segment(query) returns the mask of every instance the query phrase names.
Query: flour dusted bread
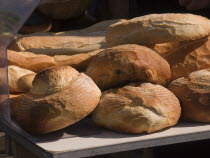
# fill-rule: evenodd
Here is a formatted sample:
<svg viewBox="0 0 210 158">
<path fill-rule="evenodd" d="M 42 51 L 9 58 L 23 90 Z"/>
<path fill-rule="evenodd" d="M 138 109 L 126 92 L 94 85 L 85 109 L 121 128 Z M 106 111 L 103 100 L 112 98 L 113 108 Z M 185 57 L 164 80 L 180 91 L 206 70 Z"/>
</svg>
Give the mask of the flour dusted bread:
<svg viewBox="0 0 210 158">
<path fill-rule="evenodd" d="M 191 73 L 186 77 L 180 78 L 176 80 L 175 80 L 169 85 L 168 89 L 172 91 L 177 97 L 180 101 L 182 108 L 182 118 L 189 121 L 206 122 L 210 122 L 210 101 L 209 103 L 210 97 L 210 69 L 205 69 L 207 70 L 202 70 L 193 72 Z"/>
<path fill-rule="evenodd" d="M 18 80 L 22 77 L 29 74 L 34 74 L 34 72 L 29 70 L 18 67 L 18 66 L 17 66 L 12 65 L 8 66 L 8 76 L 9 88 L 10 92 L 23 92 L 19 86 L 21 85 L 18 85 Z M 29 79 L 28 82 L 32 82 L 33 81 Z M 25 81 L 23 84 L 24 86 Z"/>
<path fill-rule="evenodd" d="M 154 85 L 150 83 L 143 83 L 141 84 L 135 84 L 126 86 L 122 88 L 109 90 L 103 93 L 102 97 L 97 108 L 93 111 L 92 117 L 95 123 L 106 128 L 114 130 L 119 132 L 130 133 L 140 133 L 145 132 L 149 133 L 171 126 L 175 125 L 179 119 L 181 111 L 180 105 L 178 100 L 172 92 L 163 87 L 159 85 Z"/>
<path fill-rule="evenodd" d="M 80 120 L 89 114 L 96 106 L 100 100 L 101 92 L 95 84 L 89 77 L 84 74 L 78 72 L 74 69 L 69 66 L 57 66 L 45 70 L 41 72 L 36 75 L 33 81 L 33 86 L 28 94 L 22 95 L 15 99 L 17 101 L 11 102 L 11 106 L 14 118 L 19 125 L 25 130 L 30 133 L 35 134 L 42 134 L 58 130 L 66 127 Z"/>
<path fill-rule="evenodd" d="M 206 18 L 197 15 L 189 14 L 178 14 L 170 13 L 168 14 L 152 14 L 139 17 L 123 22 L 119 22 L 110 26 L 107 32 L 106 37 L 107 42 L 110 46 L 114 46 L 124 44 L 136 44 L 147 45 L 161 43 L 181 41 L 185 41 L 198 39 L 210 35 L 210 20 Z"/>
<path fill-rule="evenodd" d="M 158 54 L 152 50 L 146 47 L 137 45 L 133 45 L 122 45 L 106 49 L 95 56 L 87 68 L 86 73 L 89 77 L 90 76 L 99 87 L 100 89 L 104 90 L 118 86 L 129 82 L 136 81 L 149 82 L 158 84 L 165 85 L 170 81 L 170 68 L 167 62 Z"/>
</svg>

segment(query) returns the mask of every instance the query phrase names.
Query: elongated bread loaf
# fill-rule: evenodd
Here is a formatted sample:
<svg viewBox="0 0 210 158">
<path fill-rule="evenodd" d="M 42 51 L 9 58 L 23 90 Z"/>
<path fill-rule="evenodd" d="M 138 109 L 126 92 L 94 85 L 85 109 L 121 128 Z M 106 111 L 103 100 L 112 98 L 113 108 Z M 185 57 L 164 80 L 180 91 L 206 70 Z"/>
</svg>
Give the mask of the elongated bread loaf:
<svg viewBox="0 0 210 158">
<path fill-rule="evenodd" d="M 180 104 L 178 100 L 172 92 L 163 87 L 159 85 L 155 85 L 148 83 L 144 83 L 137 85 L 129 85 L 122 88 L 109 90 L 103 93 L 102 97 L 97 107 L 93 113 L 92 117 L 95 123 L 106 128 L 114 130 L 119 132 L 132 133 L 140 133 L 145 132 L 149 133 L 171 126 L 175 125 L 179 119 L 181 112 Z"/>
<path fill-rule="evenodd" d="M 80 120 L 86 116 L 94 110 L 100 99 L 101 93 L 97 86 L 95 84 L 89 77 L 84 74 L 78 72 L 74 69 L 69 66 L 59 66 L 47 69 L 37 74 L 33 82 L 33 86 L 29 93 L 20 96 L 14 100 L 14 103 L 11 99 L 11 106 L 14 118 L 21 127 L 28 132 L 34 134 L 42 134 L 58 130 L 66 127 Z"/>
<path fill-rule="evenodd" d="M 194 72 L 190 73 L 187 77 L 183 77 L 173 81 L 169 86 L 168 88 L 177 96 L 180 101 L 182 108 L 182 118 L 189 121 L 206 122 L 210 122 L 210 101 L 209 103 L 210 97 L 210 69 L 206 69 L 208 70 L 201 70 Z"/>
<path fill-rule="evenodd" d="M 53 57 L 52 57 L 45 55 L 39 55 L 29 52 L 18 52 L 9 50 L 7 51 L 8 59 L 8 64 L 11 65 L 15 65 L 25 69 L 32 70 L 30 71 L 38 72 L 46 68 L 51 67 L 56 65 Z"/>
<path fill-rule="evenodd" d="M 100 89 L 104 90 L 116 87 L 123 84 L 123 85 L 129 82 L 141 81 L 142 82 L 149 82 L 164 85 L 168 84 L 170 80 L 171 74 L 169 65 L 159 54 L 148 48 L 143 46 L 129 44 L 127 45 L 122 45 L 106 49 L 95 56 L 87 68 L 86 73 L 89 77 L 90 76 L 99 87 Z"/>
<path fill-rule="evenodd" d="M 106 36 L 106 40 L 109 46 L 114 46 L 124 44 L 136 44 L 147 45 L 161 43 L 181 41 L 191 40 L 195 40 L 210 35 L 210 20 L 206 18 L 197 15 L 189 14 L 177 14 L 171 13 L 169 14 L 152 14 L 140 17 L 135 18 L 124 22 L 119 22 L 110 26 L 107 32 Z"/>
<path fill-rule="evenodd" d="M 116 19 L 114 20 L 110 20 L 101 22 L 91 26 L 85 29 L 79 30 L 70 31 L 54 33 L 48 32 L 50 33 L 36 33 L 28 35 L 22 36 L 18 36 L 12 43 L 9 48 L 9 49 L 17 51 L 27 51 L 39 54 L 44 54 L 52 56 L 55 55 L 71 55 L 90 52 L 96 50 L 107 47 L 107 45 L 105 41 L 105 36 L 107 28 L 112 24 L 121 21 L 126 21 L 122 19 Z"/>
<path fill-rule="evenodd" d="M 45 32 L 43 36 L 28 36 L 19 38 L 11 44 L 10 48 L 11 50 L 20 51 L 27 51 L 40 54 L 44 54 L 52 56 L 53 55 L 71 55 L 75 54 L 84 53 L 96 50 L 107 46 L 104 43 L 104 33 L 99 32 L 95 32 L 93 33 L 72 33 L 71 35 L 63 33 L 56 35 L 58 34 L 53 34 L 46 35 L 46 33 Z"/>
<path fill-rule="evenodd" d="M 29 74 L 33 74 L 35 73 L 29 70 L 18 67 L 18 66 L 11 65 L 9 66 L 8 67 L 8 76 L 9 88 L 10 92 L 23 92 L 19 86 L 18 85 L 18 80 L 22 77 Z M 31 82 L 32 82 L 32 80 L 28 81 Z"/>
<path fill-rule="evenodd" d="M 8 55 L 8 64 L 11 65 L 15 65 L 20 67 L 26 69 L 36 72 L 39 72 L 43 70 L 44 69 L 54 66 L 61 66 L 68 65 L 73 67 L 80 71 L 84 71 L 92 60 L 93 57 L 98 53 L 102 51 L 102 48 L 101 50 L 97 50 L 92 52 L 80 54 L 72 55 L 73 56 L 61 55 L 57 55 L 52 57 L 50 56 L 38 54 L 36 54 L 29 52 L 18 52 L 9 50 L 7 51 Z"/>
</svg>

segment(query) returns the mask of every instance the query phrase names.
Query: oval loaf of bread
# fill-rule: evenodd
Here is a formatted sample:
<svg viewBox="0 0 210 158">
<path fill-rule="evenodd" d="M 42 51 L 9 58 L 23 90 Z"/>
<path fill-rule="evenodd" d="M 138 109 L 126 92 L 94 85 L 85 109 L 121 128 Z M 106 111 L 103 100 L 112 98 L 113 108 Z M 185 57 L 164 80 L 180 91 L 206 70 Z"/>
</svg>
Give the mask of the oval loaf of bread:
<svg viewBox="0 0 210 158">
<path fill-rule="evenodd" d="M 119 22 L 110 26 L 107 32 L 106 36 L 106 40 L 109 46 L 114 46 L 124 44 L 136 44 L 147 45 L 161 43 L 181 41 L 192 40 L 202 38 L 210 34 L 210 20 L 201 16 L 190 14 L 178 14 L 171 13 L 167 14 L 152 14 L 140 17 L 135 18 L 124 22 Z"/>
<path fill-rule="evenodd" d="M 169 85 L 168 89 L 172 91 L 177 97 L 180 101 L 182 108 L 182 118 L 189 121 L 206 122 L 210 122 L 210 69 L 206 69 L 208 70 L 204 70 L 196 71 L 191 73 L 186 77 L 180 78 L 176 80 L 175 80 Z"/>
<path fill-rule="evenodd" d="M 119 132 L 130 133 L 140 133 L 145 132 L 149 133 L 171 126 L 175 125 L 178 121 L 181 113 L 180 105 L 178 100 L 172 92 L 163 87 L 159 85 L 154 85 L 150 83 L 143 83 L 138 85 L 136 84 L 126 86 L 122 88 L 109 90 L 103 93 L 102 98 L 99 103 L 99 104 L 92 114 L 92 117 L 95 123 L 106 128 L 114 130 Z"/>
<path fill-rule="evenodd" d="M 74 69 L 69 66 L 59 66 L 57 67 L 52 67 L 41 72 L 36 75 L 34 80 L 33 85 L 29 93 L 20 96 L 12 101 L 11 99 L 11 107 L 12 115 L 20 126 L 25 130 L 30 133 L 35 134 L 42 134 L 58 130 L 66 127 L 80 120 L 86 116 L 95 109 L 100 99 L 101 93 L 97 86 L 95 84 L 89 77 L 84 74 L 78 72 Z"/>
<path fill-rule="evenodd" d="M 148 82 L 164 85 L 168 84 L 171 76 L 169 64 L 157 53 L 150 49 L 146 47 L 132 44 L 128 45 L 122 45 L 107 49 L 101 52 L 94 57 L 88 67 L 87 66 L 86 74 L 91 77 L 94 81 L 99 87 L 100 89 L 105 90 L 111 88 L 113 88 L 126 83 L 131 82 L 137 81 Z"/>
</svg>

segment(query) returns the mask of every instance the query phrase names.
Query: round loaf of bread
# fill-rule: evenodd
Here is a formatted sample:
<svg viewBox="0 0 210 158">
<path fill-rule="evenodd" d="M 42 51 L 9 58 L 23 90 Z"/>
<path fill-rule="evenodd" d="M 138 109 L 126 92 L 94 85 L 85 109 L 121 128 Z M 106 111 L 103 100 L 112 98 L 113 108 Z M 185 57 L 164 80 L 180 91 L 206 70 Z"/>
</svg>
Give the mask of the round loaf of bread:
<svg viewBox="0 0 210 158">
<path fill-rule="evenodd" d="M 149 82 L 158 84 L 165 85 L 170 81 L 170 67 L 168 63 L 157 53 L 150 49 L 146 47 L 132 44 L 128 45 L 122 45 L 107 49 L 101 52 L 94 57 L 88 67 L 87 66 L 86 74 L 91 77 L 94 81 L 99 87 L 100 89 L 104 90 L 116 87 L 125 84 L 129 82 L 136 81 Z"/>
<path fill-rule="evenodd" d="M 101 93 L 97 86 L 95 84 L 89 77 L 84 74 L 78 72 L 74 69 L 69 66 L 61 66 L 59 67 L 53 67 L 45 70 L 41 72 L 36 75 L 33 81 L 33 86 L 28 94 L 22 95 L 15 99 L 15 102 L 11 102 L 11 106 L 14 118 L 21 127 L 28 132 L 34 134 L 42 134 L 54 131 L 60 129 L 64 128 L 80 120 L 86 116 L 94 110 L 100 99 Z"/>
<path fill-rule="evenodd" d="M 145 132 L 149 133 L 171 126 L 175 125 L 179 119 L 181 112 L 180 104 L 178 100 L 172 92 L 163 87 L 159 85 L 154 85 L 150 83 L 144 83 L 137 85 L 129 85 L 122 88 L 109 90 L 103 93 L 102 97 L 97 108 L 93 111 L 92 117 L 95 123 L 106 128 L 114 130 L 119 132 L 132 133 L 140 133 Z"/>
<path fill-rule="evenodd" d="M 124 22 L 119 22 L 110 26 L 107 32 L 106 37 L 107 42 L 110 46 L 114 46 L 124 44 L 136 44 L 147 45 L 161 43 L 181 41 L 192 40 L 202 38 L 210 34 L 210 20 L 201 16 L 190 14 L 177 14 L 172 13 L 168 14 L 152 14 L 140 17 L 135 18 Z"/>
<path fill-rule="evenodd" d="M 206 69 L 208 70 L 202 70 L 190 73 L 187 77 L 180 78 L 176 80 L 175 80 L 169 85 L 168 89 L 172 91 L 177 97 L 180 101 L 182 108 L 182 118 L 189 121 L 206 122 L 210 122 L 210 73 L 210 69 Z"/>
</svg>

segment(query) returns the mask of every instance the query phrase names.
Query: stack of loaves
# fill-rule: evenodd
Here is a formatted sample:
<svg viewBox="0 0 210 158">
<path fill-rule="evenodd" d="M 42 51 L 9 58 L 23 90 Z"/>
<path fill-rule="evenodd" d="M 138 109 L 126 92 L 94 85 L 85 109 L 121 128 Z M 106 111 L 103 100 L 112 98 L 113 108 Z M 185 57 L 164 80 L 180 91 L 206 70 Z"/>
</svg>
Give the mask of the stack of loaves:
<svg viewBox="0 0 210 158">
<path fill-rule="evenodd" d="M 210 91 L 208 91 L 210 70 L 193 71 L 210 68 L 208 53 L 208 35 L 210 35 L 210 21 L 203 17 L 190 14 L 152 14 L 128 20 L 114 20 L 101 22 L 83 30 L 70 31 L 61 33 L 38 33 L 17 37 L 10 46 L 11 51 L 8 51 L 10 91 L 26 93 L 17 97 L 11 98 L 11 109 L 12 115 L 19 125 L 28 132 L 35 134 L 42 134 L 61 129 L 74 123 L 80 120 L 92 112 L 92 119 L 97 125 L 120 132 L 131 133 L 153 132 L 176 124 L 180 118 L 182 106 L 182 115 L 184 119 L 188 120 L 208 122 L 208 114 L 210 111 L 205 111 L 209 105 L 208 101 Z M 77 72 L 85 70 L 85 74 Z M 183 76 L 183 78 L 173 81 L 175 79 Z M 193 111 L 194 115 L 190 115 Z M 102 96 L 100 91 L 103 91 Z"/>
</svg>

